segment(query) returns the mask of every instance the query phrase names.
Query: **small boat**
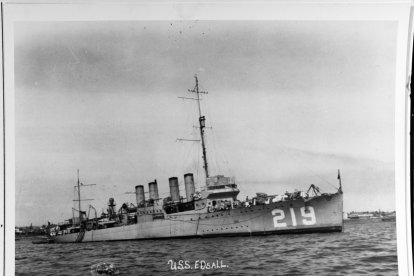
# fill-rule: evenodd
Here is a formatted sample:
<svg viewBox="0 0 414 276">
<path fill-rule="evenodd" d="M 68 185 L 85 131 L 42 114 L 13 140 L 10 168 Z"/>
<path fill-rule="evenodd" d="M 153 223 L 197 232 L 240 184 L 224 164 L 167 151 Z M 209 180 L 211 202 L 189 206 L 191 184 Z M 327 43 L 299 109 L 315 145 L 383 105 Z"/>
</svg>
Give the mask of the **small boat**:
<svg viewBox="0 0 414 276">
<path fill-rule="evenodd" d="M 48 237 L 43 237 L 45 238 L 39 239 L 32 241 L 32 244 L 47 244 L 54 243 L 54 240 Z"/>
<path fill-rule="evenodd" d="M 384 216 L 386 217 L 382 217 L 381 220 L 384 221 L 396 221 L 396 216 Z"/>
<path fill-rule="evenodd" d="M 359 219 L 359 216 L 356 214 L 349 214 L 348 217 L 348 219 Z"/>
</svg>

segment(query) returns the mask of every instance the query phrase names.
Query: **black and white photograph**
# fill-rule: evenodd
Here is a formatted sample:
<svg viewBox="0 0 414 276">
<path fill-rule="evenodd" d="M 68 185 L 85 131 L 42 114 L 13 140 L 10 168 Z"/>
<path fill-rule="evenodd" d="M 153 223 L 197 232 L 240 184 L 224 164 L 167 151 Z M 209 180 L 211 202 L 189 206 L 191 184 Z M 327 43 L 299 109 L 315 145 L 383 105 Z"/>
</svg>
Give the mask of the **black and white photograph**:
<svg viewBox="0 0 414 276">
<path fill-rule="evenodd" d="M 3 3 L 4 141 L 5 145 L 4 234 L 4 275 L 412 275 L 409 170 L 406 162 L 409 88 L 406 83 L 410 70 L 412 31 L 409 26 L 411 3 L 403 1 L 345 5 L 260 3 L 169 3 L 41 4 Z"/>
</svg>

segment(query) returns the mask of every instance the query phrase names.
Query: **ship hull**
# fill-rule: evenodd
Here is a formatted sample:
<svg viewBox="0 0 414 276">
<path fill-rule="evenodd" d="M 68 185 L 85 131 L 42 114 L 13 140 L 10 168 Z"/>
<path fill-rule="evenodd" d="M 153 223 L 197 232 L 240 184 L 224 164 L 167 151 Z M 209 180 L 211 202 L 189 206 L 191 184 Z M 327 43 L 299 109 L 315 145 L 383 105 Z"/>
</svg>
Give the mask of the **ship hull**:
<svg viewBox="0 0 414 276">
<path fill-rule="evenodd" d="M 343 228 L 343 208 L 342 193 L 317 196 L 307 200 L 303 198 L 247 207 L 243 207 L 211 213 L 195 214 L 177 214 L 167 215 L 165 219 L 156 219 L 142 223 L 138 216 L 138 223 L 128 225 L 56 236 L 52 237 L 57 243 L 107 241 L 176 238 L 231 236 L 244 236 L 278 234 L 310 233 L 321 232 L 341 232 Z"/>
</svg>

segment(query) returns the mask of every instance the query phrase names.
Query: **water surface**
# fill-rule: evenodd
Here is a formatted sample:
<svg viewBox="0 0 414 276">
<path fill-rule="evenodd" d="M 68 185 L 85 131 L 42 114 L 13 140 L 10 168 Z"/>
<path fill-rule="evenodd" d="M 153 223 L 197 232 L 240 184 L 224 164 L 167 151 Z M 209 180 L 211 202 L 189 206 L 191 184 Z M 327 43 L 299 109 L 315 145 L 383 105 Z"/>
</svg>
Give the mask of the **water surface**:
<svg viewBox="0 0 414 276">
<path fill-rule="evenodd" d="M 77 244 L 32 244 L 32 240 L 24 239 L 16 241 L 16 262 L 15 267 L 16 275 L 68 275 L 79 276 L 92 275 L 90 266 L 103 262 L 112 263 L 118 267 L 121 275 L 285 275 L 397 275 L 397 260 L 396 227 L 395 222 L 386 222 L 375 220 L 363 220 L 358 221 L 346 221 L 344 233 L 303 234 L 242 237 L 157 240 L 83 243 Z M 180 260 L 187 261 L 192 268 L 187 270 L 172 270 L 170 260 L 177 262 Z M 208 269 L 201 269 L 201 265 L 218 263 L 228 267 Z M 198 260 L 199 269 L 193 269 Z"/>
</svg>

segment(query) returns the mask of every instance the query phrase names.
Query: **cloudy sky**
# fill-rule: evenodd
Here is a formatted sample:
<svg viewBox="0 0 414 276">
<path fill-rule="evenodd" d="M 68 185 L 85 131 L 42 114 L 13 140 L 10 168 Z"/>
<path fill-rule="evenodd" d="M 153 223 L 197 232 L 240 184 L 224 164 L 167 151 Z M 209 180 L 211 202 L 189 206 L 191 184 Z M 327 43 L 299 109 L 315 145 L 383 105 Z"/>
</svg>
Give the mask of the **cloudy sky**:
<svg viewBox="0 0 414 276">
<path fill-rule="evenodd" d="M 83 182 L 98 184 L 82 190 L 83 198 L 95 198 L 91 203 L 100 211 L 112 196 L 120 206 L 123 202 L 134 202 L 133 187 L 157 179 L 161 196 L 168 195 L 168 177 L 177 176 L 182 180 L 184 173 L 195 172 L 198 187 L 203 186 L 200 145 L 195 142 L 176 142 L 177 138 L 197 139 L 197 111 L 195 102 L 178 98 L 192 96 L 186 90 L 194 87 L 194 73 L 198 74 L 201 89 L 210 92 L 201 100 L 203 112 L 211 129 L 206 129 L 210 173 L 235 176 L 241 192 L 241 200 L 258 192 L 277 194 L 296 189 L 306 190 L 312 182 L 326 192 L 335 192 L 337 188 L 337 168 L 341 169 L 345 211 L 360 210 L 395 210 L 394 165 L 394 99 L 397 23 L 366 21 L 147 21 L 115 22 L 20 22 L 15 24 L 16 208 L 16 225 L 56 222 L 70 217 L 78 167 Z"/>
</svg>

